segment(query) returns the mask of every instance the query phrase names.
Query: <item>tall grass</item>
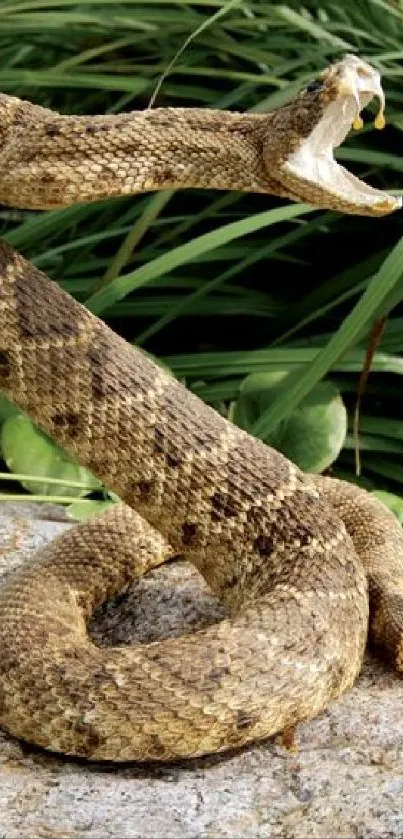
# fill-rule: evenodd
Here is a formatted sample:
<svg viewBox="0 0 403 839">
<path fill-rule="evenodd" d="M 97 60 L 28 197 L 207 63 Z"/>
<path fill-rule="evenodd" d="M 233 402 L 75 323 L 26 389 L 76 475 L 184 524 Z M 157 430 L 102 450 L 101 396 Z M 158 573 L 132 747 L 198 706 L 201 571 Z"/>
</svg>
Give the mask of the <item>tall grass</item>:
<svg viewBox="0 0 403 839">
<path fill-rule="evenodd" d="M 399 305 L 403 295 L 402 213 L 382 220 L 360 219 L 288 204 L 269 197 L 193 190 L 126 198 L 39 214 L 2 208 L 0 214 L 1 235 L 129 339 L 162 358 L 204 398 L 224 412 L 235 399 L 248 372 L 282 370 L 290 373 L 287 389 L 279 393 L 253 429 L 262 436 L 289 415 L 320 378 L 329 377 L 337 384 L 352 415 L 359 374 L 364 362 L 367 336 L 376 317 L 390 311 L 362 405 L 361 438 L 364 480 L 369 484 L 403 493 L 403 468 L 397 455 L 403 438 L 403 319 Z M 250 0 L 229 3 L 224 0 L 143 0 L 76 2 L 69 0 L 4 0 L 0 5 L 0 90 L 67 113 L 110 113 L 148 106 L 162 73 L 169 68 L 153 105 L 196 106 L 265 111 L 283 104 L 324 66 L 347 51 L 358 53 L 381 70 L 387 97 L 387 130 L 375 132 L 369 115 L 364 130 L 350 137 L 338 154 L 345 164 L 374 185 L 399 191 L 403 184 L 403 3 L 385 0 L 332 0 L 279 3 Z M 350 435 L 333 472 L 355 477 Z"/>
</svg>

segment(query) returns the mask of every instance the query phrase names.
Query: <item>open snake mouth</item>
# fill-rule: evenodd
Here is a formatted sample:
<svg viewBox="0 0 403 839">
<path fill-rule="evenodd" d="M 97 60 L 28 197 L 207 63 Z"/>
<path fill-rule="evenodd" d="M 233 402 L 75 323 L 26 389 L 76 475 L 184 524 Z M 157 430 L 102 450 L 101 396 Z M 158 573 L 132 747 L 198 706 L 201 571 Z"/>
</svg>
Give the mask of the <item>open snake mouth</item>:
<svg viewBox="0 0 403 839">
<path fill-rule="evenodd" d="M 362 127 L 361 112 L 375 96 L 379 101 L 379 111 L 374 123 L 376 128 L 384 128 L 384 98 L 380 75 L 373 67 L 353 55 L 349 55 L 326 71 L 307 87 L 301 96 L 308 97 L 313 95 L 322 96 L 322 116 L 309 134 L 283 165 L 282 180 L 307 200 L 325 207 L 339 209 L 345 212 L 366 215 L 384 215 L 402 207 L 402 197 L 397 197 L 368 185 L 339 164 L 334 158 L 332 151 L 341 144 L 352 127 L 358 129 Z"/>
</svg>

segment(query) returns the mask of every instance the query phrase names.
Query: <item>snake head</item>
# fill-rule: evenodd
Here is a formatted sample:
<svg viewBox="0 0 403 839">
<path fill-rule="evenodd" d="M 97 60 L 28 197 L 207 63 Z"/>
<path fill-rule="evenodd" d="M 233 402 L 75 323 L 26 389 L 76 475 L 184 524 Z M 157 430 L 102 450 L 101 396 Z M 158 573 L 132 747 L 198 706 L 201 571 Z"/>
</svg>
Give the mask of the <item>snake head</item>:
<svg viewBox="0 0 403 839">
<path fill-rule="evenodd" d="M 379 73 L 370 65 L 354 55 L 346 55 L 343 59 L 325 70 L 302 91 L 293 102 L 271 114 L 270 130 L 264 139 L 263 148 L 265 164 L 276 178 L 284 194 L 294 199 L 306 201 L 319 207 L 339 210 L 346 213 L 373 216 L 385 215 L 401 207 L 403 199 L 369 186 L 338 163 L 333 156 L 334 149 L 342 143 L 352 126 L 358 128 L 362 127 L 361 112 L 375 96 L 379 101 L 379 109 L 374 126 L 381 129 L 384 125 L 384 97 Z"/>
</svg>

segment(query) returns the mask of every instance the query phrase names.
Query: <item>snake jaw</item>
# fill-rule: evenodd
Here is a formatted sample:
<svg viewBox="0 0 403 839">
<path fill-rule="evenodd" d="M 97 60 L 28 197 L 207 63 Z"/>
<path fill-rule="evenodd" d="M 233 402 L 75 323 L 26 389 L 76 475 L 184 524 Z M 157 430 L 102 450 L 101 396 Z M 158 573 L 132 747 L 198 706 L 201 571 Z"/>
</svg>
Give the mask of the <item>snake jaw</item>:
<svg viewBox="0 0 403 839">
<path fill-rule="evenodd" d="M 368 185 L 339 164 L 334 158 L 333 151 L 342 143 L 352 127 L 362 128 L 361 112 L 374 97 L 378 98 L 380 107 L 375 122 L 375 127 L 380 128 L 384 126 L 384 109 L 385 101 L 379 73 L 370 65 L 353 55 L 348 55 L 319 77 L 318 84 L 323 85 L 322 104 L 322 115 L 312 130 L 283 164 L 282 179 L 294 192 L 306 197 L 316 205 L 349 213 L 374 216 L 385 215 L 401 207 L 403 199 Z M 309 88 L 301 96 L 309 96 Z"/>
</svg>

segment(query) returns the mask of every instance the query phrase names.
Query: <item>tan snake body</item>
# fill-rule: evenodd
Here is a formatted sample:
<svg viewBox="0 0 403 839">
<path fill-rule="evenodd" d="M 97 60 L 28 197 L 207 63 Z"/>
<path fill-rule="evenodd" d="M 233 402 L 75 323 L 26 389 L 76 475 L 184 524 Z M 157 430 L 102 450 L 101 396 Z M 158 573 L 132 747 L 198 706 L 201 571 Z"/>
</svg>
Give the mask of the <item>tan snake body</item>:
<svg viewBox="0 0 403 839">
<path fill-rule="evenodd" d="M 401 611 L 403 534 L 395 519 L 378 501 L 350 484 L 303 475 L 290 461 L 219 416 L 138 350 L 131 347 L 3 242 L 0 246 L 0 388 L 57 441 L 126 501 L 62 535 L 24 568 L 12 575 L 0 591 L 0 724 L 11 733 L 49 749 L 93 759 L 126 760 L 165 760 L 220 751 L 268 736 L 316 714 L 352 684 L 361 666 L 368 625 L 367 578 L 372 596 L 372 636 L 399 668 L 401 664 Z M 287 163 L 346 90 L 346 77 L 367 66 L 349 58 L 324 74 L 319 88 L 272 115 L 254 116 L 168 110 L 116 117 L 62 117 L 11 97 L 0 96 L 3 138 L 0 159 L 0 199 L 15 206 L 46 207 L 171 185 L 209 186 L 263 191 L 308 198 L 318 204 L 377 215 L 397 207 L 395 200 L 363 185 L 363 194 L 343 193 L 287 171 Z M 196 633 L 128 648 L 99 649 L 88 637 L 86 624 L 95 607 L 134 578 L 173 555 L 180 552 L 192 561 L 227 608 L 229 617 Z"/>
</svg>

